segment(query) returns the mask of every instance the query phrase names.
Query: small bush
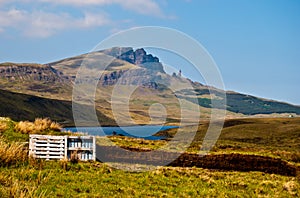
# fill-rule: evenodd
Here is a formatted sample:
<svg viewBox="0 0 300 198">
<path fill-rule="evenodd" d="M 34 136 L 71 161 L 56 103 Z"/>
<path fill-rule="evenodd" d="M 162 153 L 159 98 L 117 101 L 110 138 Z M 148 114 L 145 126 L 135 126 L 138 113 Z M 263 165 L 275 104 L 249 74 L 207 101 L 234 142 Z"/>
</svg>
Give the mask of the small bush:
<svg viewBox="0 0 300 198">
<path fill-rule="evenodd" d="M 10 144 L 6 143 L 2 137 L 0 137 L 0 166 L 8 166 L 15 165 L 21 163 L 22 163 L 28 160 L 28 151 L 24 144 L 14 142 Z"/>
<path fill-rule="evenodd" d="M 15 126 L 15 130 L 24 134 L 33 134 L 42 132 L 47 131 L 60 131 L 62 127 L 57 123 L 52 121 L 48 118 L 43 118 L 45 119 L 40 118 L 36 118 L 34 122 L 24 121 L 22 121 L 16 124 Z"/>
</svg>

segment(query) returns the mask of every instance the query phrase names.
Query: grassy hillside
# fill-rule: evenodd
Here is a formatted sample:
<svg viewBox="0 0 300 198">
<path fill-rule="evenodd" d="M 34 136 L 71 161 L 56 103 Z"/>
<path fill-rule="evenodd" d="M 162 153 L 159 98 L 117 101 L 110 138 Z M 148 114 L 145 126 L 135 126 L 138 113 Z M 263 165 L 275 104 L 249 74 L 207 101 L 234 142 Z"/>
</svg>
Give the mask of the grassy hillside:
<svg viewBox="0 0 300 198">
<path fill-rule="evenodd" d="M 300 164 L 300 118 L 246 118 L 244 119 L 234 119 L 226 120 L 221 134 L 215 146 L 212 150 L 213 153 L 232 153 L 255 154 L 283 159 L 293 163 Z M 202 121 L 199 126 L 195 126 L 185 127 L 186 134 L 190 131 L 197 130 L 197 133 L 193 142 L 188 150 L 190 152 L 199 152 L 205 135 L 208 127 L 207 121 Z M 156 135 L 162 135 L 172 137 L 177 131 L 177 129 L 170 129 L 159 133 Z"/>
<path fill-rule="evenodd" d="M 299 115 L 300 115 L 300 106 L 296 106 L 286 103 L 282 102 L 274 101 L 258 98 L 253 96 L 236 93 L 227 93 L 227 100 L 228 110 L 233 112 L 246 114 L 247 115 L 261 114 L 282 113 L 295 113 Z"/>
<path fill-rule="evenodd" d="M 267 174 L 259 172 L 252 172 L 248 173 L 232 171 L 230 172 L 214 171 L 196 168 L 159 168 L 155 171 L 135 173 L 125 172 L 121 170 L 112 169 L 105 165 L 100 163 L 90 163 L 68 164 L 66 169 L 63 168 L 63 163 L 55 162 L 33 162 L 26 166 L 18 168 L 0 168 L 1 176 L 0 197 L 7 197 L 11 196 L 20 197 L 121 197 L 250 197 L 297 197 L 299 194 L 299 181 L 293 177 Z"/>
<path fill-rule="evenodd" d="M 35 160 L 27 157 L 27 145 L 21 142 L 28 140 L 28 135 L 14 129 L 17 123 L 9 120 L 1 119 L 0 126 L 0 197 L 107 197 L 252 197 L 298 197 L 300 193 L 299 176 L 285 176 L 254 171 L 248 171 L 244 172 L 215 170 L 192 167 L 159 167 L 154 170 L 145 172 L 130 172 L 114 169 L 105 164 L 98 162 L 73 163 L 65 161 L 49 161 Z M 214 153 L 240 153 L 251 152 L 263 156 L 262 150 L 268 155 L 273 150 L 283 152 L 299 152 L 296 136 L 299 140 L 299 119 L 277 119 L 273 120 L 263 119 L 243 119 L 241 120 L 227 120 L 221 138 L 213 152 Z M 118 144 L 131 147 L 148 148 L 156 148 L 163 145 L 165 141 L 150 141 L 120 137 L 111 137 Z M 268 143 L 269 134 L 262 133 L 268 128 L 275 128 L 271 138 L 283 139 L 280 145 L 272 142 Z M 202 130 L 206 123 L 199 126 L 198 137 L 202 136 Z M 143 169 L 143 165 L 134 164 L 133 168 Z M 7 139 L 7 134 L 14 134 L 14 138 Z M 266 142 L 260 142 L 252 141 L 260 138 Z M 285 125 L 281 128 L 277 128 L 281 124 Z M 170 130 L 170 135 L 176 131 Z M 188 134 L 189 128 L 185 128 Z M 278 155 L 277 158 L 284 158 Z M 287 159 L 291 163 L 296 163 Z"/>
<path fill-rule="evenodd" d="M 15 93 L 3 90 L 0 90 L 0 116 L 9 117 L 16 121 L 23 120 L 33 120 L 37 117 L 48 117 L 55 121 L 59 122 L 66 126 L 70 126 L 74 125 L 72 107 L 72 102 L 68 101 L 50 99 L 44 98 L 23 94 Z M 115 125 L 114 121 L 98 111 L 97 113 L 100 123 L 104 125 Z M 90 106 L 86 108 L 91 108 Z"/>
<path fill-rule="evenodd" d="M 50 67 L 46 65 L 31 63 L 0 63 L 0 89 L 20 93 L 28 94 L 36 96 L 45 97 L 52 99 L 66 100 L 70 100 L 72 91 L 72 86 L 71 82 L 63 77 L 61 73 Z"/>
<path fill-rule="evenodd" d="M 242 94 L 234 92 L 226 92 L 226 100 L 227 110 L 231 112 L 244 114 L 247 115 L 263 114 L 282 113 L 294 113 L 300 115 L 300 106 L 296 106 L 291 104 L 270 100 L 264 99 L 249 95 Z M 216 100 L 217 102 L 222 100 L 223 96 L 220 91 L 221 90 L 216 89 L 212 89 L 212 93 L 209 92 L 209 89 L 205 88 L 206 87 L 198 88 L 196 86 L 195 90 L 183 90 L 179 93 L 179 97 L 187 100 L 191 102 L 196 103 L 203 107 L 210 108 L 211 106 L 211 100 Z M 197 101 L 193 96 L 197 95 Z"/>
<path fill-rule="evenodd" d="M 104 68 L 105 64 L 104 66 L 105 60 L 103 63 L 100 61 L 108 59 L 107 58 L 107 54 L 106 56 L 103 52 L 92 52 L 94 53 L 85 54 L 77 56 L 64 59 L 54 62 L 47 64 L 49 65 L 55 69 L 62 72 L 66 75 L 70 77 L 75 77 L 82 63 L 89 64 L 89 69 L 93 69 L 95 67 L 99 69 L 100 70 L 113 71 L 124 70 L 140 68 L 136 65 L 134 65 L 128 62 L 119 59 L 115 59 L 106 67 L 108 68 Z"/>
</svg>

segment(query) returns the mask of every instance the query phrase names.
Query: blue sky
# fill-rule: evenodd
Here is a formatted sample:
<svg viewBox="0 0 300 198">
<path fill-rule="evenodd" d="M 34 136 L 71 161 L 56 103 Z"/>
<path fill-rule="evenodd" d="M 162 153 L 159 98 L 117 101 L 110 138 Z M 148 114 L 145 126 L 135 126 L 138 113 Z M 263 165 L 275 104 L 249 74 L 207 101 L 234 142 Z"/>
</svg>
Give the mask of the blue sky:
<svg viewBox="0 0 300 198">
<path fill-rule="evenodd" d="M 88 52 L 106 37 L 121 30 L 139 26 L 161 26 L 173 28 L 183 32 L 194 38 L 204 46 L 212 56 L 220 69 L 227 90 L 232 90 L 265 98 L 289 102 L 300 105 L 300 21 L 300 1 L 295 0 L 188 0 L 76 0 L 0 0 L 0 62 L 32 62 L 45 63 Z M 176 61 L 169 60 L 166 54 L 157 52 L 156 56 L 160 57 L 165 64 L 172 64 L 175 68 L 180 68 L 187 77 L 197 80 L 196 76 L 190 75 L 189 67 L 182 65 L 176 65 Z"/>
</svg>

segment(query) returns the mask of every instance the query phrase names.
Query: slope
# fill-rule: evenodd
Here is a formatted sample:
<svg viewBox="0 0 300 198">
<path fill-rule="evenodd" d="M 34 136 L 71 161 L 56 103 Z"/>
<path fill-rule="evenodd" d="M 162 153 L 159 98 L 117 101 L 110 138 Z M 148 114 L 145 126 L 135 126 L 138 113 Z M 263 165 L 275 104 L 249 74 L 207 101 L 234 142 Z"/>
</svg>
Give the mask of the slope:
<svg viewBox="0 0 300 198">
<path fill-rule="evenodd" d="M 69 101 L 58 100 L 52 99 L 43 98 L 35 96 L 23 94 L 15 93 L 3 90 L 0 90 L 0 116 L 9 117 L 17 121 L 22 120 L 33 120 L 38 117 L 50 117 L 52 120 L 57 121 L 65 126 L 70 126 L 74 125 L 72 109 L 72 103 Z M 115 125 L 114 121 L 98 111 L 97 113 L 98 117 L 100 123 L 104 125 Z M 90 106 L 85 108 L 91 108 Z"/>
</svg>

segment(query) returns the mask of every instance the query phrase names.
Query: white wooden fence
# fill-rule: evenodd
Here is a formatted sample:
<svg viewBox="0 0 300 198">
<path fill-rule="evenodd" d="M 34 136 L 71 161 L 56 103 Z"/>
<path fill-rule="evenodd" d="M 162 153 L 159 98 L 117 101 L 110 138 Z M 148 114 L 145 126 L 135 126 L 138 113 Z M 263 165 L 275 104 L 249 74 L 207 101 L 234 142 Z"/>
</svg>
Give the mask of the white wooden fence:
<svg viewBox="0 0 300 198">
<path fill-rule="evenodd" d="M 76 155 L 79 160 L 85 161 L 92 160 L 96 160 L 96 145 L 94 136 L 61 136 L 39 135 L 30 135 L 29 150 L 29 155 L 35 158 L 39 158 L 48 160 L 55 159 L 71 159 L 71 156 Z"/>
</svg>

